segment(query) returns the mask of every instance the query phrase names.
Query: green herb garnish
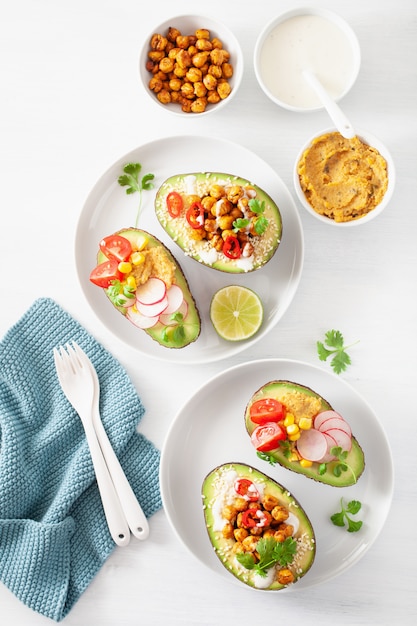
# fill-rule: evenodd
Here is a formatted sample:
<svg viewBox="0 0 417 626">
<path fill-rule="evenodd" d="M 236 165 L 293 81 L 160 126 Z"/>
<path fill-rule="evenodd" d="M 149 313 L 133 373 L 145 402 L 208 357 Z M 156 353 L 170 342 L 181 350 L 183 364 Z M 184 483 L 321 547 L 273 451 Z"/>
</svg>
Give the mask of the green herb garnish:
<svg viewBox="0 0 417 626">
<path fill-rule="evenodd" d="M 154 185 L 151 181 L 154 179 L 154 174 L 145 174 L 140 180 L 139 177 L 142 167 L 141 163 L 129 163 L 124 166 L 123 170 L 124 174 L 118 177 L 118 181 L 119 185 L 127 187 L 126 194 L 132 194 L 138 191 L 139 195 L 139 205 L 135 223 L 135 227 L 137 227 L 142 205 L 142 191 L 152 189 Z"/>
<path fill-rule="evenodd" d="M 339 374 L 347 368 L 351 363 L 350 357 L 346 351 L 356 343 L 345 346 L 343 336 L 341 332 L 337 330 L 331 330 L 325 333 L 325 342 L 317 341 L 317 350 L 320 361 L 326 361 L 328 357 L 334 355 L 331 361 L 331 365 L 335 373 Z"/>
<path fill-rule="evenodd" d="M 256 550 L 259 555 L 259 560 L 257 563 L 252 553 L 247 552 L 243 553 L 238 553 L 236 557 L 240 564 L 247 569 L 253 570 L 261 576 L 266 577 L 268 569 L 277 564 L 284 567 L 293 561 L 297 548 L 297 543 L 295 539 L 291 537 L 287 537 L 283 542 L 278 542 L 274 537 L 261 538 L 257 543 Z"/>
<path fill-rule="evenodd" d="M 162 335 L 162 340 L 166 343 L 180 343 L 184 340 L 185 336 L 185 330 L 183 322 L 184 318 L 183 314 L 177 311 L 169 318 L 176 324 L 166 326 L 163 330 Z"/>
<path fill-rule="evenodd" d="M 269 223 L 268 219 L 263 215 L 265 210 L 265 201 L 259 202 L 259 199 L 254 198 L 248 201 L 248 205 L 251 211 L 256 214 L 257 217 L 253 219 L 245 218 L 239 218 L 234 221 L 232 225 L 235 232 L 238 232 L 239 230 L 247 228 L 253 222 L 253 227 L 256 234 L 260 235 L 264 234 Z"/>
<path fill-rule="evenodd" d="M 339 446 L 333 448 L 331 448 L 330 452 L 338 461 L 333 468 L 333 474 L 337 477 L 341 476 L 342 472 L 346 471 L 350 471 L 352 473 L 355 483 L 357 482 L 357 478 L 355 473 L 351 466 L 345 462 L 348 455 L 348 451 L 343 449 Z M 323 475 L 327 470 L 327 464 L 322 462 L 319 466 L 319 475 Z"/>
<path fill-rule="evenodd" d="M 362 505 L 360 501 L 354 500 L 350 501 L 345 507 L 344 503 L 343 498 L 341 498 L 341 511 L 333 514 L 330 518 L 334 525 L 344 527 L 346 522 L 348 532 L 355 532 L 359 531 L 362 526 L 363 522 L 359 520 L 356 521 L 351 519 L 350 515 L 356 515 L 360 510 Z"/>
<path fill-rule="evenodd" d="M 120 281 L 116 280 L 112 280 L 110 285 L 105 291 L 112 303 L 117 306 L 124 306 L 124 305 L 128 299 L 135 299 L 135 290 L 127 285 L 123 285 Z"/>
<path fill-rule="evenodd" d="M 277 462 L 273 455 L 266 452 L 257 451 L 257 455 L 260 459 L 265 461 L 269 463 L 269 464 L 273 466 L 276 465 Z"/>
</svg>

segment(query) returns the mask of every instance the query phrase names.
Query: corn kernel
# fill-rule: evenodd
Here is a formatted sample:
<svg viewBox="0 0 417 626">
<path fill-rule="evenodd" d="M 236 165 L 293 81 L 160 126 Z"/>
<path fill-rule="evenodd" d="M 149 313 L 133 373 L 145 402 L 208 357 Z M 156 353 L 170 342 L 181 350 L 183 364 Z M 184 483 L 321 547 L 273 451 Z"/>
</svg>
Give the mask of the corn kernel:
<svg viewBox="0 0 417 626">
<path fill-rule="evenodd" d="M 119 271 L 125 274 L 129 274 L 132 270 L 132 266 L 130 262 L 124 261 L 123 261 L 119 263 L 118 266 Z"/>
<path fill-rule="evenodd" d="M 312 466 L 312 461 L 305 459 L 301 459 L 300 461 L 300 465 L 305 468 L 308 468 Z"/>
<path fill-rule="evenodd" d="M 298 424 L 300 429 L 307 430 L 311 429 L 312 425 L 312 419 L 310 418 L 303 417 L 299 419 L 299 424 Z"/>
<path fill-rule="evenodd" d="M 291 436 L 295 435 L 299 433 L 299 428 L 297 424 L 291 424 L 287 426 L 286 429 L 288 435 Z"/>
<path fill-rule="evenodd" d="M 136 291 L 137 285 L 135 277 L 131 274 L 126 278 L 126 283 L 129 288 Z"/>
<path fill-rule="evenodd" d="M 297 441 L 300 437 L 301 436 L 300 432 L 297 432 L 296 434 L 288 436 L 288 439 L 291 441 Z"/>
<path fill-rule="evenodd" d="M 147 238 L 145 234 L 139 233 L 137 237 L 135 242 L 135 246 L 134 246 L 136 250 L 140 251 L 144 249 L 148 243 L 148 236 Z"/>
<path fill-rule="evenodd" d="M 132 253 L 130 257 L 132 264 L 136 266 L 141 264 L 143 263 L 145 259 L 145 255 L 138 251 L 136 251 Z"/>
<path fill-rule="evenodd" d="M 295 452 L 291 452 L 290 457 L 289 455 L 289 460 L 290 462 L 294 462 L 299 461 L 299 457 L 297 453 Z"/>
<path fill-rule="evenodd" d="M 294 424 L 295 420 L 294 415 L 291 413 L 287 413 L 284 420 L 284 426 L 286 427 L 290 425 Z"/>
</svg>

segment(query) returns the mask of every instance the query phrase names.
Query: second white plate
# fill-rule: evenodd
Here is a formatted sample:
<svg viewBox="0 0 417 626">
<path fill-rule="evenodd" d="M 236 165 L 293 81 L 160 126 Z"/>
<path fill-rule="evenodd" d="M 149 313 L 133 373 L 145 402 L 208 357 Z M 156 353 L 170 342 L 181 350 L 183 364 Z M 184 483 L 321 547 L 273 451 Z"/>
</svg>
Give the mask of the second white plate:
<svg viewBox="0 0 417 626">
<path fill-rule="evenodd" d="M 287 488 L 300 503 L 309 517 L 315 531 L 317 550 L 312 568 L 300 581 L 279 593 L 308 587 L 324 582 L 340 574 L 359 561 L 373 544 L 382 529 L 390 509 L 393 492 L 393 472 L 392 457 L 385 433 L 376 416 L 362 397 L 337 375 L 305 363 L 282 359 L 265 359 L 242 364 L 231 368 L 214 377 L 195 393 L 178 413 L 167 435 L 162 452 L 160 472 L 161 491 L 166 515 L 182 543 L 204 564 L 231 582 L 241 584 L 225 569 L 216 556 L 209 540 L 203 513 L 201 489 L 205 476 L 218 465 L 231 462 L 243 462 L 260 470 Z M 337 488 L 322 484 L 278 466 L 272 466 L 257 456 L 244 425 L 245 408 L 252 394 L 264 384 L 275 379 L 288 380 L 308 386 L 321 395 L 346 418 L 364 451 L 366 466 L 363 474 L 353 487 Z M 342 496 L 346 503 L 353 499 L 362 502 L 362 510 L 353 519 L 363 520 L 363 527 L 357 533 L 350 533 L 344 528 L 334 526 L 329 517 L 340 510 L 340 500 Z"/>
<path fill-rule="evenodd" d="M 128 345 L 151 357 L 186 364 L 215 361 L 237 354 L 262 338 L 277 324 L 289 306 L 297 290 L 301 275 L 304 253 L 301 222 L 292 197 L 281 179 L 269 165 L 249 150 L 235 143 L 211 137 L 180 136 L 157 140 L 136 149 L 122 157 L 107 170 L 92 189 L 82 210 L 77 227 L 75 248 L 77 272 L 82 289 L 88 302 L 100 320 L 111 332 Z M 154 211 L 154 200 L 157 189 L 169 177 L 177 174 L 197 171 L 218 171 L 243 177 L 263 188 L 279 206 L 283 223 L 282 241 L 273 258 L 261 269 L 245 275 L 230 275 L 205 267 L 185 256 L 160 226 Z M 201 335 L 196 342 L 181 350 L 162 347 L 144 332 L 134 327 L 108 301 L 103 291 L 89 281 L 90 272 L 95 266 L 99 242 L 105 236 L 134 225 L 139 200 L 138 194 L 126 195 L 125 190 L 116 182 L 127 162 L 141 162 L 142 174 L 151 173 L 155 174 L 154 189 L 143 193 L 143 210 L 138 226 L 150 232 L 169 247 L 184 271 L 200 312 L 202 323 Z M 230 284 L 244 284 L 258 293 L 264 305 L 264 321 L 261 330 L 251 339 L 245 342 L 227 342 L 221 339 L 213 329 L 209 315 L 209 307 L 212 296 L 221 287 Z"/>
</svg>

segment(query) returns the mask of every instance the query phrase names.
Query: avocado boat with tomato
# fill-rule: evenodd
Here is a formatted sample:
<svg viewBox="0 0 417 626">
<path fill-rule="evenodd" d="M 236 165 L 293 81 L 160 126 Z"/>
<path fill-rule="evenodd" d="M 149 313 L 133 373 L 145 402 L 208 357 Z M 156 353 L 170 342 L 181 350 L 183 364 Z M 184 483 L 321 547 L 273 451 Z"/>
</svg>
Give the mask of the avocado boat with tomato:
<svg viewBox="0 0 417 626">
<path fill-rule="evenodd" d="M 300 384 L 284 380 L 274 380 L 267 383 L 254 393 L 247 405 L 245 413 L 245 427 L 259 456 L 273 465 L 277 463 L 283 467 L 330 486 L 345 487 L 355 484 L 365 469 L 365 459 L 363 450 L 357 440 L 353 435 L 349 424 L 324 398 L 310 388 Z"/>
<path fill-rule="evenodd" d="M 183 348 L 196 340 L 200 333 L 201 324 L 198 310 L 181 267 L 166 246 L 155 237 L 146 231 L 134 228 L 128 228 L 105 237 L 100 242 L 97 257 L 97 265 L 90 274 L 90 281 L 103 289 L 106 295 L 116 309 L 134 325 L 144 331 L 162 346 L 170 348 Z"/>
<path fill-rule="evenodd" d="M 242 582 L 251 587 L 261 590 L 278 591 L 295 583 L 308 572 L 314 561 L 316 549 L 314 530 L 306 513 L 298 502 L 286 488 L 255 468 L 243 463 L 227 463 L 216 468 L 207 475 L 202 484 L 202 495 L 204 514 L 208 535 L 217 556 L 226 569 Z"/>
<path fill-rule="evenodd" d="M 283 229 L 281 215 L 278 207 L 269 195 L 259 187 L 242 178 L 228 174 L 216 172 L 182 174 L 170 177 L 160 186 L 155 199 L 155 213 L 161 225 L 176 244 L 182 249 L 185 254 L 204 265 L 220 271 L 234 274 L 254 271 L 265 265 L 274 255 L 280 243 Z"/>
</svg>

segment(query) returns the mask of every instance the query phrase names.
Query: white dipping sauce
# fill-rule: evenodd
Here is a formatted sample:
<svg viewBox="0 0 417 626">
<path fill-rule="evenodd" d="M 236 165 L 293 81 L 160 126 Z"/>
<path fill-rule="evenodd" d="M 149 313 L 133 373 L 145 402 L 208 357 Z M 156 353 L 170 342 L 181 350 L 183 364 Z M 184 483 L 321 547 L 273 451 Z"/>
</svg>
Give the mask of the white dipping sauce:
<svg viewBox="0 0 417 626">
<path fill-rule="evenodd" d="M 314 15 L 300 15 L 288 19 L 276 25 L 268 35 L 260 52 L 260 74 L 266 87 L 274 97 L 291 106 L 308 109 L 321 106 L 321 102 L 302 76 L 303 69 L 309 69 L 314 72 L 332 97 L 336 99 L 340 97 L 352 81 L 355 69 L 355 56 L 350 42 L 345 32 L 335 23 L 323 17 Z"/>
</svg>

